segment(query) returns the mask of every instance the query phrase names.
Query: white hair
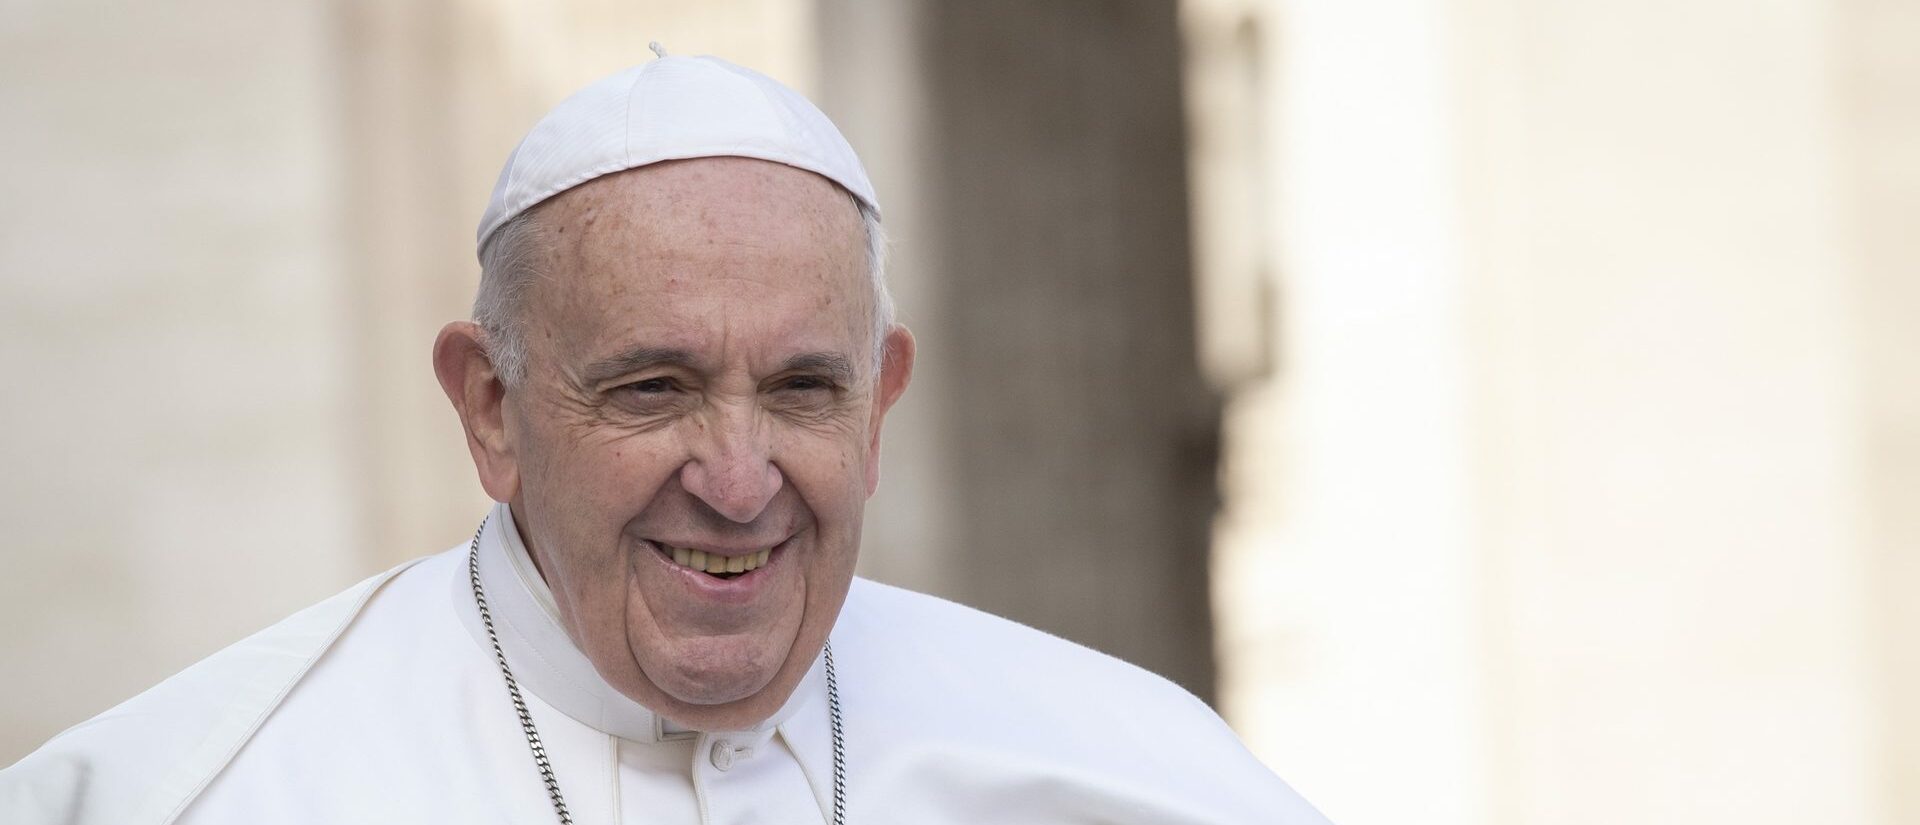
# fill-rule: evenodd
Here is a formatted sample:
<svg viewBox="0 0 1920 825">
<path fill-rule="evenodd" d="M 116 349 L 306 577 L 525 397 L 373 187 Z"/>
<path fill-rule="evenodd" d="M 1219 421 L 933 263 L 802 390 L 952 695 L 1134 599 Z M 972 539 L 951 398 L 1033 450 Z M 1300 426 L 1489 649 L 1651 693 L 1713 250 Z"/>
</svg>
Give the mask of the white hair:
<svg viewBox="0 0 1920 825">
<path fill-rule="evenodd" d="M 525 210 L 497 228 L 480 249 L 481 278 L 473 309 L 473 320 L 485 331 L 485 345 L 498 377 L 512 387 L 524 378 L 526 354 L 523 304 L 528 288 L 534 281 L 547 275 L 540 267 L 545 258 L 547 240 L 539 224 L 540 206 Z M 885 336 L 894 323 L 894 304 L 884 276 L 888 241 L 877 212 L 857 198 L 853 198 L 862 222 L 866 241 L 866 261 L 872 292 L 872 367 L 876 377 L 883 364 Z"/>
</svg>

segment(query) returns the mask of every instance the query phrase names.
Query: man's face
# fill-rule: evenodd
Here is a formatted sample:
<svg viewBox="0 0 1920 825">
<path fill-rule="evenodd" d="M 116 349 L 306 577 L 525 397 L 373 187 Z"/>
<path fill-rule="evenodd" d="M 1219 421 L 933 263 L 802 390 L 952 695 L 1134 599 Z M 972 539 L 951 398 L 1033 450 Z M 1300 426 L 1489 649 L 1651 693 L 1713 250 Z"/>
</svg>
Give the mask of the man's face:
<svg viewBox="0 0 1920 825">
<path fill-rule="evenodd" d="M 539 220 L 549 247 L 544 276 L 524 304 L 527 371 L 501 402 L 504 437 L 518 483 L 510 504 L 568 631 L 611 685 L 678 722 L 708 728 L 752 725 L 776 711 L 811 664 L 841 607 L 853 574 L 864 502 L 875 482 L 880 419 L 904 382 L 904 364 L 876 374 L 864 232 L 850 197 L 822 177 L 779 164 L 738 158 L 708 158 L 649 166 L 591 181 L 544 205 Z M 718 574 L 692 569 L 704 554 L 706 565 L 757 570 Z"/>
</svg>

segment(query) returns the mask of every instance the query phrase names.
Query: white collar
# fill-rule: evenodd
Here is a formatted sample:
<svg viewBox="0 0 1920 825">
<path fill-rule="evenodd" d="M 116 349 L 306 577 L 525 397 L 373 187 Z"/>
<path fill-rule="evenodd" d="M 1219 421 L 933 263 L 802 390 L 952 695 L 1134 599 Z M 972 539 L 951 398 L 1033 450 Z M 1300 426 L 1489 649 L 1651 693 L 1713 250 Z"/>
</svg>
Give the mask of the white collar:
<svg viewBox="0 0 1920 825">
<path fill-rule="evenodd" d="M 569 637 L 558 619 L 553 597 L 521 541 L 508 504 L 496 503 L 479 542 L 479 573 L 502 649 L 519 684 L 559 711 L 585 725 L 629 741 L 647 743 L 688 738 L 698 734 L 674 724 L 607 684 Z M 773 716 L 747 730 L 726 732 L 739 741 L 764 740 L 815 695 L 825 692 L 822 660 L 818 656 L 788 700 Z M 454 581 L 456 613 L 483 650 L 492 649 L 475 603 L 464 563 Z"/>
</svg>

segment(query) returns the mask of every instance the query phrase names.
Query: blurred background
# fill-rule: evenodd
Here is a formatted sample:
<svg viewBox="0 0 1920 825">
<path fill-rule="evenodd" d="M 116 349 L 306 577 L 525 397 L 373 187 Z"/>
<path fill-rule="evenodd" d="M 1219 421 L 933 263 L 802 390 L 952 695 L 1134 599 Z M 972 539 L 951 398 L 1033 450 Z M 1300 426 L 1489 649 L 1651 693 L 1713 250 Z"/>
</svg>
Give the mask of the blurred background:
<svg viewBox="0 0 1920 825">
<path fill-rule="evenodd" d="M 757 67 L 810 94 L 842 125 L 872 171 L 895 243 L 891 278 L 924 360 L 889 428 L 883 489 L 870 507 L 863 573 L 1010 615 L 1158 670 L 1216 704 L 1256 753 L 1339 823 L 1920 823 L 1920 295 L 1920 5 L 1908 0 L 707 0 L 172 1 L 0 0 L 0 756 L 0 764 L 255 629 L 399 561 L 461 543 L 486 503 L 427 358 L 437 327 L 466 313 L 476 283 L 472 233 L 500 164 L 525 128 L 574 87 L 647 57 L 648 40 Z"/>
</svg>

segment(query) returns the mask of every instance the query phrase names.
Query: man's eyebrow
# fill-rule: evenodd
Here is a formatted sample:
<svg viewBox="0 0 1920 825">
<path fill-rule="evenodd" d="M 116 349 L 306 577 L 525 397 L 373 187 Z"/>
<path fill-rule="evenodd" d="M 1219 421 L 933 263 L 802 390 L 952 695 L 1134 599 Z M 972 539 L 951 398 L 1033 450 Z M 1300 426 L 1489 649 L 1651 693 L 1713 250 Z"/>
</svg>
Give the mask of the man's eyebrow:
<svg viewBox="0 0 1920 825">
<path fill-rule="evenodd" d="M 689 351 L 659 347 L 638 347 L 591 363 L 584 368 L 582 375 L 586 383 L 591 385 L 649 367 L 665 365 L 669 366 L 694 367 L 697 360 Z"/>
<path fill-rule="evenodd" d="M 843 383 L 850 383 L 853 377 L 852 363 L 846 356 L 835 353 L 820 352 L 796 355 L 786 360 L 784 367 L 785 371 L 819 373 Z"/>
</svg>

